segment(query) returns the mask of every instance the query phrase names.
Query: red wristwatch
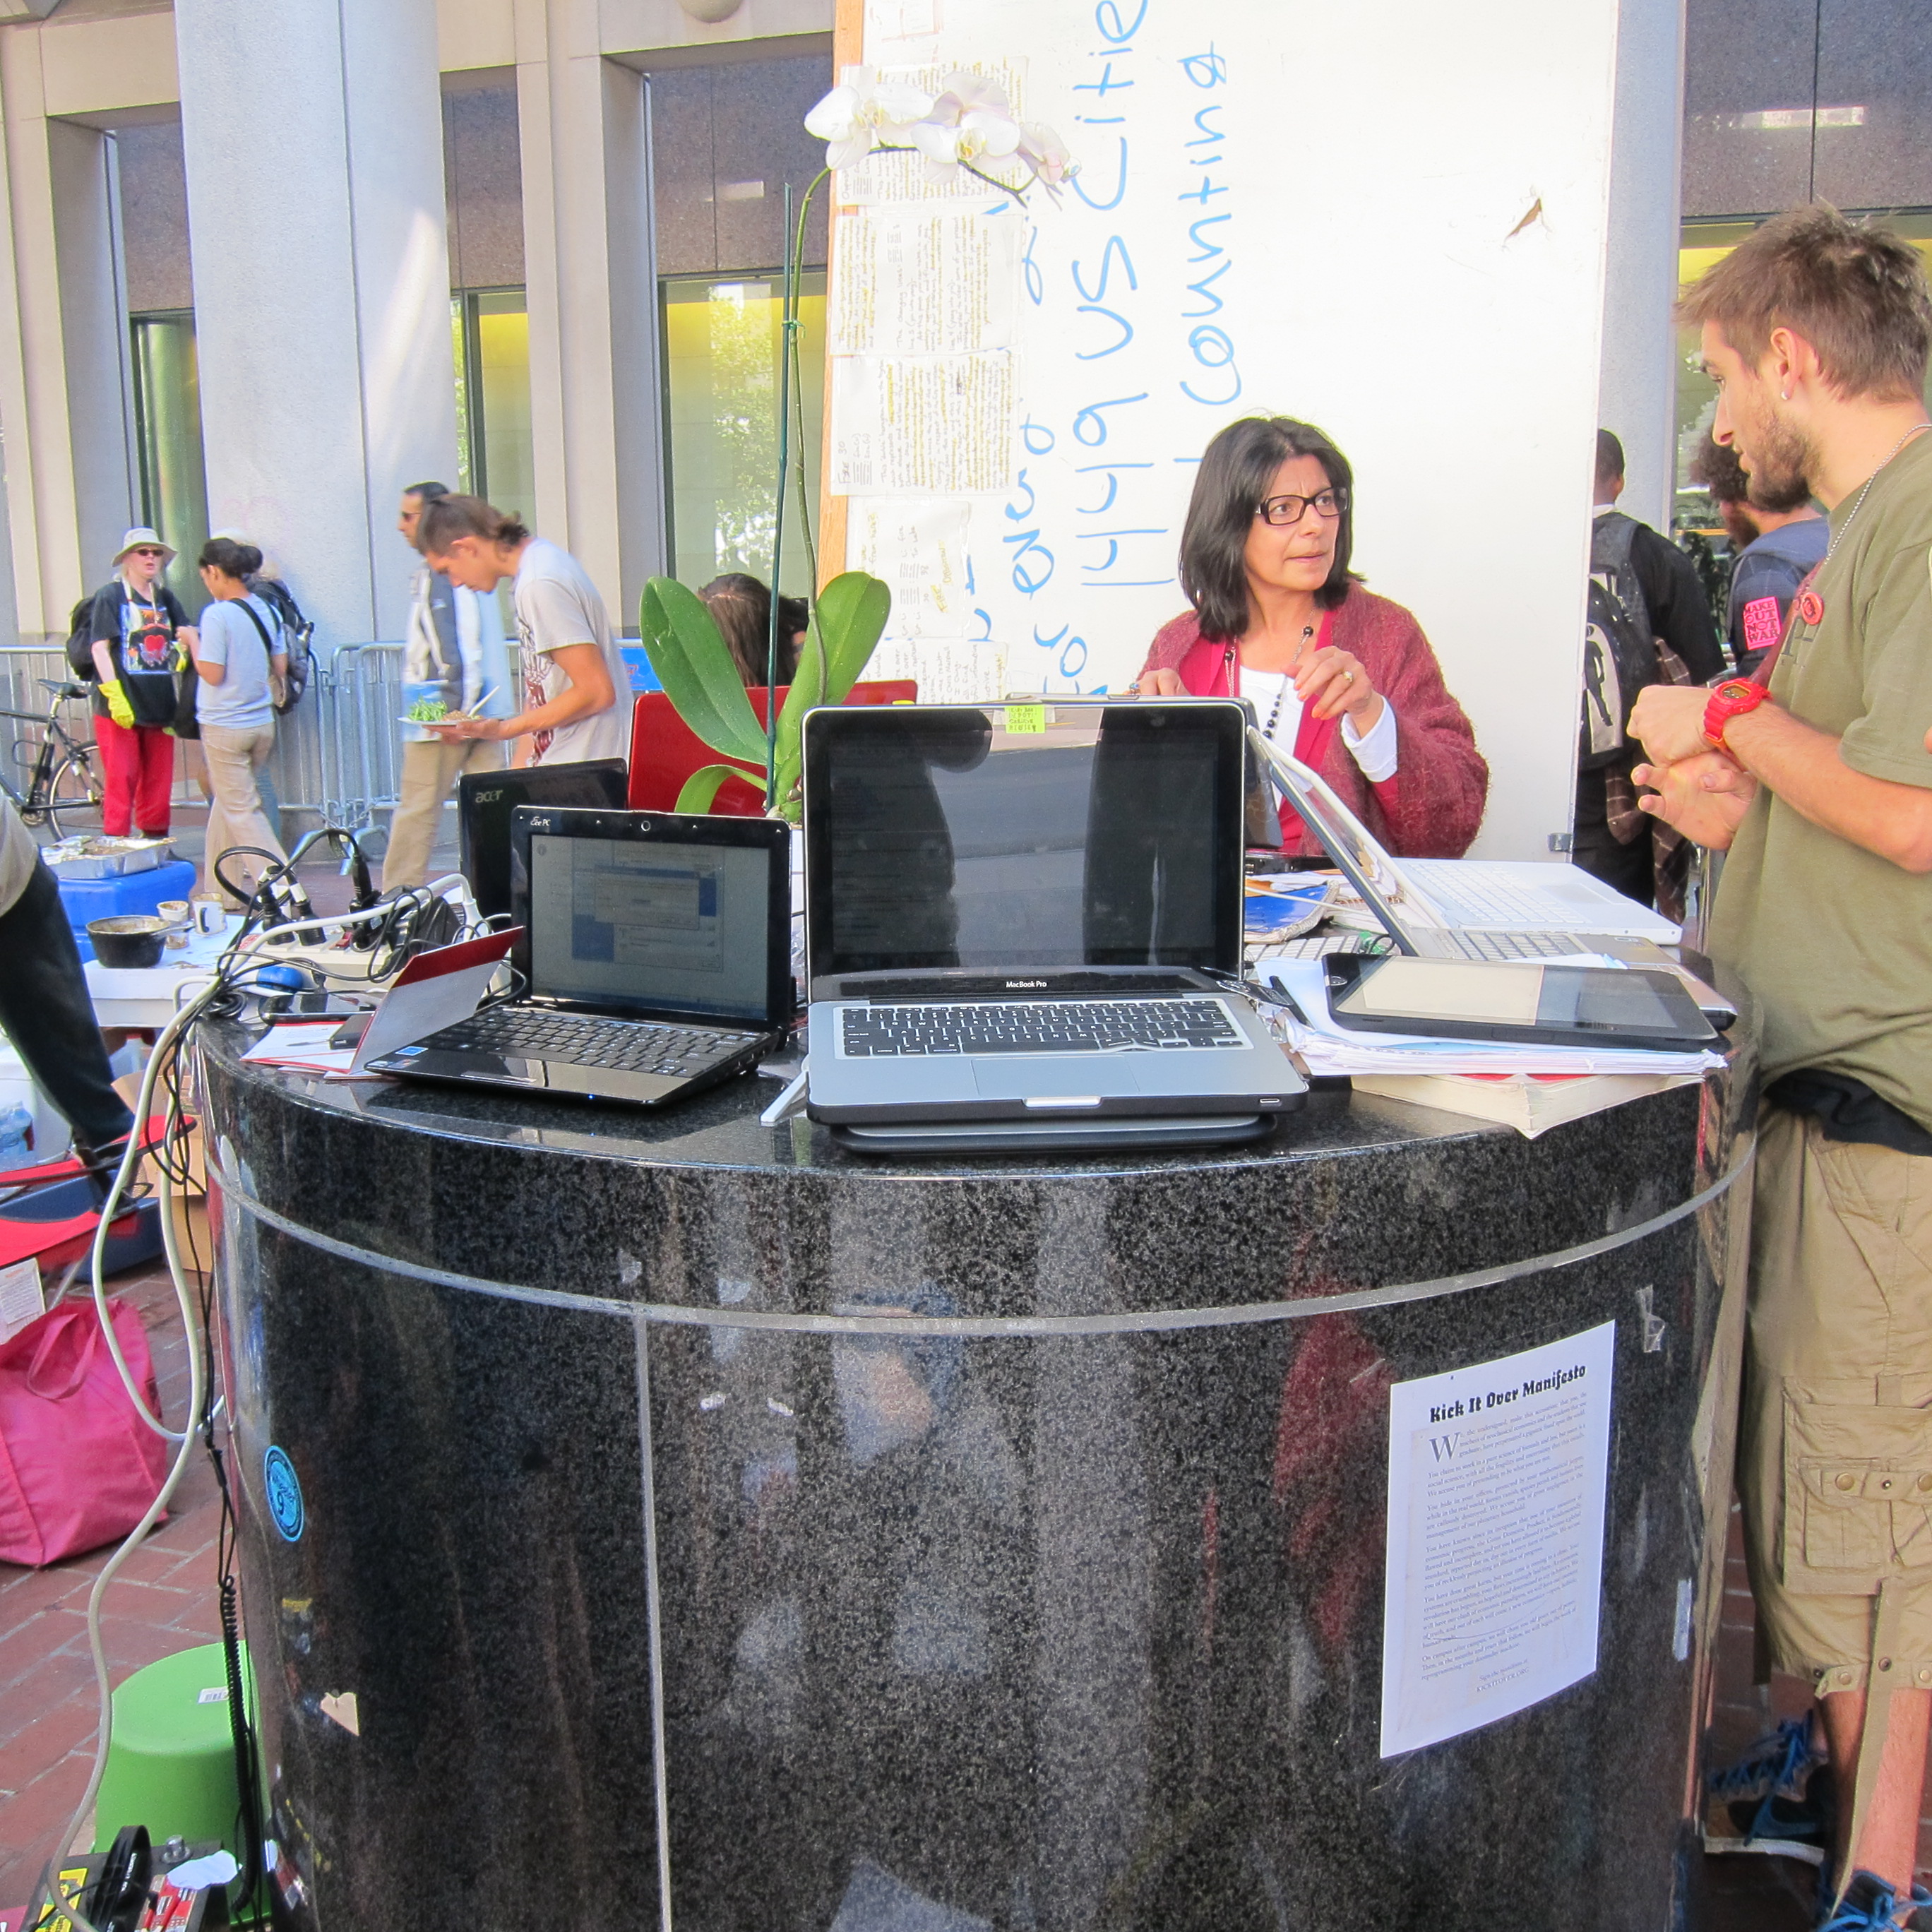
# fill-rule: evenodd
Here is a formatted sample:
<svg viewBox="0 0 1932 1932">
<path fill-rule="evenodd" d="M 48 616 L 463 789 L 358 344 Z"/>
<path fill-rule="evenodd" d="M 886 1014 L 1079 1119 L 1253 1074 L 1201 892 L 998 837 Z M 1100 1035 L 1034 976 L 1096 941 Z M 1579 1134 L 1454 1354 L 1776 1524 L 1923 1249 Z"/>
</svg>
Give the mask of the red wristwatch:
<svg viewBox="0 0 1932 1932">
<path fill-rule="evenodd" d="M 1769 696 L 1766 686 L 1746 680 L 1728 680 L 1718 685 L 1712 692 L 1704 712 L 1702 729 L 1706 742 L 1718 751 L 1726 751 L 1724 732 L 1730 721 L 1754 710 Z"/>
</svg>

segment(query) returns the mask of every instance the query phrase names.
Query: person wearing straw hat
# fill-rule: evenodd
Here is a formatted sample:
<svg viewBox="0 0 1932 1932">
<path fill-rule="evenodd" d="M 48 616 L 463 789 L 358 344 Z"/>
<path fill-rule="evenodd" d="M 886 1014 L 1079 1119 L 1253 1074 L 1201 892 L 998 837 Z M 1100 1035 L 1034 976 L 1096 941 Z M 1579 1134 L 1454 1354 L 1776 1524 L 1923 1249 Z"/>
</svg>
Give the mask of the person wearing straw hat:
<svg viewBox="0 0 1932 1932">
<path fill-rule="evenodd" d="M 103 831 L 110 836 L 124 836 L 136 828 L 143 836 L 164 837 L 169 829 L 178 672 L 195 638 L 183 606 L 160 577 L 174 552 L 152 527 L 129 529 L 114 560 L 116 577 L 94 597 L 89 635 L 98 680 L 93 706 L 104 784 Z"/>
</svg>

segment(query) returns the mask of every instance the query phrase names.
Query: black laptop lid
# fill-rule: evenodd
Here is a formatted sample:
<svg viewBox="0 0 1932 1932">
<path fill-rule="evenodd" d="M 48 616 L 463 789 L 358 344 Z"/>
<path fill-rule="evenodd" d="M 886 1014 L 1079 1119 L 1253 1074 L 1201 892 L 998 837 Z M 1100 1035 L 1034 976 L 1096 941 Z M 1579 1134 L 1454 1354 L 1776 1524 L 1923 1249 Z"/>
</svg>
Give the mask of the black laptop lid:
<svg viewBox="0 0 1932 1932">
<path fill-rule="evenodd" d="M 788 1024 L 796 1007 L 790 951 L 789 827 L 781 820 L 622 811 L 520 806 L 512 814 L 511 836 L 518 884 L 513 914 L 521 929 L 512 962 L 529 980 L 528 996 L 609 1013 L 674 1016 L 778 1029 Z"/>
<path fill-rule="evenodd" d="M 622 758 L 462 775 L 458 783 L 460 869 L 468 880 L 479 913 L 486 917 L 508 914 L 512 907 L 511 814 L 518 806 L 528 805 L 622 809 L 627 800 L 627 763 Z"/>
<path fill-rule="evenodd" d="M 804 722 L 809 980 L 813 987 L 858 973 L 962 968 L 1055 970 L 1149 965 L 1238 970 L 1241 955 L 1244 713 L 1234 703 L 1080 700 L 1014 706 L 852 707 L 815 710 Z"/>
</svg>

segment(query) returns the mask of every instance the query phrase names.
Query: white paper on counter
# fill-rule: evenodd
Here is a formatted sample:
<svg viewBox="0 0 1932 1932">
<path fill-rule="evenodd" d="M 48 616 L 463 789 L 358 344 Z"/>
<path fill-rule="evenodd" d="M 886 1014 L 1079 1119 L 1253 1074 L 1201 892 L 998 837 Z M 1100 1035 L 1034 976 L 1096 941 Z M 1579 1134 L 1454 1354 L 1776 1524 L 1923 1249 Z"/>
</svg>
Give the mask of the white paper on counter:
<svg viewBox="0 0 1932 1932">
<path fill-rule="evenodd" d="M 1381 1754 L 1388 1757 L 1454 1737 L 1527 1708 L 1592 1674 L 1597 1666 L 1615 1334 L 1612 1322 L 1560 1342 L 1498 1360 L 1395 1384 L 1391 1388 Z"/>
</svg>

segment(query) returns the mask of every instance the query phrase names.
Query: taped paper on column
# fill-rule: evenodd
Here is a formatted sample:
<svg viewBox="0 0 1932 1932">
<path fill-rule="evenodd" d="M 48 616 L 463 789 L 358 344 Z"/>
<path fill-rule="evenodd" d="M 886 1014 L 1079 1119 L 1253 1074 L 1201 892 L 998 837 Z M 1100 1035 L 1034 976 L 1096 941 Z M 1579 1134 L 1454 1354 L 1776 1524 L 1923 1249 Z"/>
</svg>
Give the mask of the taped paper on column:
<svg viewBox="0 0 1932 1932">
<path fill-rule="evenodd" d="M 970 506 L 964 502 L 926 501 L 861 497 L 848 506 L 847 568 L 874 574 L 887 584 L 892 597 L 887 635 L 894 638 L 964 638 L 970 620 L 965 571 Z"/>
<path fill-rule="evenodd" d="M 982 704 L 997 700 L 1006 693 L 1006 646 L 995 643 L 933 639 L 888 640 L 880 644 L 867 666 L 866 676 L 875 680 L 912 679 L 916 682 L 920 703 Z"/>
<path fill-rule="evenodd" d="M 1006 212 L 930 211 L 902 208 L 842 214 L 835 254 L 836 289 L 832 304 L 832 355 L 916 356 L 962 353 L 1012 346 L 1020 281 L 1021 221 Z"/>
<path fill-rule="evenodd" d="M 1381 1753 L 1386 1757 L 1454 1737 L 1528 1707 L 1593 1673 L 1597 1665 L 1615 1328 L 1613 1322 L 1558 1343 L 1494 1361 L 1394 1385 L 1391 1393 Z"/>
<path fill-rule="evenodd" d="M 1011 356 L 1001 350 L 914 360 L 890 357 L 842 357 L 834 359 L 831 419 L 832 492 L 838 494 L 950 496 L 1005 493 L 1013 482 L 1014 382 Z"/>
</svg>

